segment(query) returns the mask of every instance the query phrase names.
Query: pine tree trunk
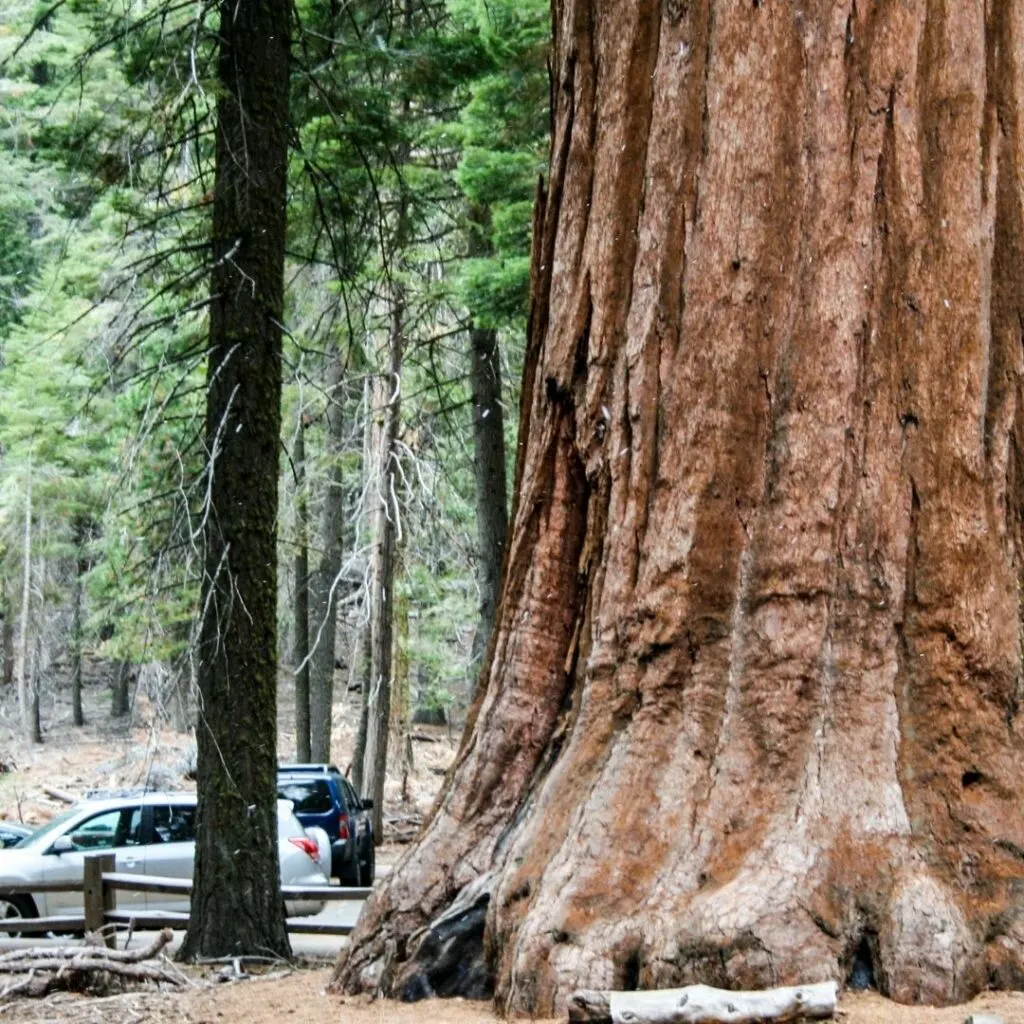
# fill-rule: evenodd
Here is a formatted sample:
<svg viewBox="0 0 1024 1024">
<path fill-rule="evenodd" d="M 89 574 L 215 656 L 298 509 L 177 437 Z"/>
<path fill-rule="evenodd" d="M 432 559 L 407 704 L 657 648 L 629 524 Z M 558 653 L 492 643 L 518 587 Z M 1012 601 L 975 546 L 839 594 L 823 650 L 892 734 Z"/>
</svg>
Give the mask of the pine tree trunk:
<svg viewBox="0 0 1024 1024">
<path fill-rule="evenodd" d="M 42 636 L 38 631 L 34 639 L 29 671 L 31 702 L 30 719 L 30 727 L 31 739 L 34 744 L 43 744 L 40 698 L 42 681 L 41 677 L 42 647 Z"/>
<path fill-rule="evenodd" d="M 515 509 L 493 653 L 458 757 L 429 826 L 363 912 L 335 984 L 402 993 L 495 991 L 503 1011 L 544 1016 L 561 1011 L 574 988 L 663 988 L 697 981 L 735 989 L 838 979 L 865 956 L 878 988 L 901 1002 L 948 1002 L 1024 982 L 1024 859 L 1021 586 L 1024 563 L 1024 258 L 1024 16 L 1017 4 L 897 2 L 792 6 L 773 2 L 564 0 L 555 4 L 553 155 L 547 201 L 538 212 Z"/>
<path fill-rule="evenodd" d="M 369 593 L 365 597 L 365 617 L 361 617 L 357 627 L 350 668 L 349 690 L 357 686 L 359 695 L 359 716 L 350 774 L 352 785 L 357 793 L 363 793 L 363 768 L 365 756 L 369 694 L 372 665 L 371 660 L 369 611 Z M 376 471 L 374 461 L 374 434 L 373 386 L 369 376 L 364 377 L 363 398 L 363 443 L 362 457 L 363 493 L 369 498 L 372 492 L 371 482 Z M 356 548 L 362 548 L 362 524 L 369 516 L 359 516 L 356 522 Z"/>
<path fill-rule="evenodd" d="M 30 467 L 26 478 L 25 497 L 25 511 L 22 552 L 22 594 L 17 665 L 17 689 L 22 737 L 29 738 L 31 731 L 31 719 L 29 703 L 28 682 L 29 635 L 31 604 L 31 561 L 32 539 L 32 484 Z"/>
<path fill-rule="evenodd" d="M 15 637 L 14 618 L 11 603 L 8 597 L 7 606 L 3 620 L 2 632 L 3 646 L 3 686 L 8 689 L 13 683 L 15 672 Z"/>
<path fill-rule="evenodd" d="M 350 780 L 357 793 L 363 793 L 363 768 L 365 756 L 371 671 L 370 624 L 368 620 L 357 627 L 350 669 L 352 683 L 358 683 L 359 703 L 359 716 L 350 772 Z"/>
<path fill-rule="evenodd" d="M 401 800 L 405 803 L 409 798 L 409 775 L 413 769 L 410 730 L 411 713 L 410 704 L 409 613 L 409 596 L 407 590 L 401 590 L 393 584 L 394 589 L 393 614 L 393 684 L 394 706 L 392 716 L 400 752 Z M 393 581 L 403 575 L 404 543 L 395 551 Z"/>
<path fill-rule="evenodd" d="M 493 629 L 508 527 L 507 494 L 505 459 L 504 418 L 501 390 L 501 370 L 497 330 L 471 326 L 469 333 L 471 354 L 470 381 L 472 393 L 477 542 L 477 583 L 480 594 L 480 617 L 473 645 L 473 664 L 479 667 Z M 487 218 L 484 211 L 474 207 L 470 214 L 471 226 L 470 256 L 488 255 L 490 248 L 480 236 Z"/>
<path fill-rule="evenodd" d="M 361 796 L 373 798 L 372 818 L 376 843 L 381 843 L 383 834 L 383 807 L 391 708 L 393 620 L 394 612 L 394 551 L 400 513 L 395 482 L 405 321 L 405 285 L 393 281 L 388 347 L 388 371 L 378 382 L 377 415 L 380 421 L 375 486 L 370 489 L 374 506 L 374 539 L 370 580 L 370 676 Z"/>
<path fill-rule="evenodd" d="M 71 654 L 71 681 L 72 715 L 73 724 L 77 727 L 84 727 L 85 721 L 82 704 L 82 677 L 83 673 L 82 658 L 83 635 L 82 624 L 83 578 L 88 568 L 88 563 L 81 554 L 76 560 L 76 574 L 73 586 L 72 601 Z"/>
<path fill-rule="evenodd" d="M 179 955 L 183 958 L 249 954 L 288 956 L 290 951 L 280 890 L 276 813 L 277 581 L 276 527 L 278 488 L 289 78 L 290 4 L 284 0 L 239 5 L 225 0 L 220 4 L 216 159 L 206 429 L 209 482 L 198 681 L 201 700 L 197 737 L 197 830 L 191 924 Z"/>
<path fill-rule="evenodd" d="M 480 620 L 474 642 L 474 661 L 482 658 L 494 625 L 508 525 L 503 413 L 501 401 L 500 358 L 496 331 L 471 327 L 470 338 L 472 352 L 471 381 L 473 396 L 474 456 L 478 551 L 477 578 L 480 595 Z"/>
<path fill-rule="evenodd" d="M 308 506 L 305 482 L 305 421 L 300 413 L 293 454 L 295 477 L 296 551 L 294 559 L 295 601 L 293 663 L 296 667 L 294 674 L 295 725 L 296 731 L 296 759 L 300 764 L 311 760 L 310 713 L 309 618 L 308 534 L 309 530 Z"/>
<path fill-rule="evenodd" d="M 169 702 L 172 728 L 179 733 L 191 732 L 195 727 L 197 718 L 194 698 L 197 690 L 195 649 L 196 623 L 188 622 L 179 624 L 174 630 L 174 635 L 188 650 L 188 658 L 174 668 L 170 686 Z"/>
<path fill-rule="evenodd" d="M 324 390 L 328 400 L 326 415 L 325 454 L 327 465 L 319 533 L 320 556 L 317 568 L 310 578 L 310 707 L 311 759 L 316 762 L 330 762 L 336 646 L 338 588 L 342 560 L 343 498 L 341 460 L 343 448 L 343 354 L 336 345 L 330 353 Z"/>
<path fill-rule="evenodd" d="M 130 688 L 132 677 L 132 668 L 130 663 L 125 661 L 118 661 L 115 665 L 111 699 L 111 717 L 115 719 L 127 717 L 131 709 Z"/>
</svg>

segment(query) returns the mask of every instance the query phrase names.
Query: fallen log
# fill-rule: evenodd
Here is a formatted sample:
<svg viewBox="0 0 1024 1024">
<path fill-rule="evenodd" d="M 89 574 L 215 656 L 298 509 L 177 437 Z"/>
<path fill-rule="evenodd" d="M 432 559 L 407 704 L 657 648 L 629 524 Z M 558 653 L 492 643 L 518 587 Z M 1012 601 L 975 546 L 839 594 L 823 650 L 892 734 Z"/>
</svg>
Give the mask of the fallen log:
<svg viewBox="0 0 1024 1024">
<path fill-rule="evenodd" d="M 724 990 L 703 985 L 667 990 L 622 992 L 583 990 L 576 991 L 568 1000 L 568 1020 L 574 1024 L 756 1024 L 760 1022 L 786 1022 L 830 1019 L 835 1013 L 838 986 L 834 981 L 814 984 L 749 992 Z"/>
<path fill-rule="evenodd" d="M 160 982 L 180 986 L 186 983 L 184 976 L 157 963 L 149 963 L 174 938 L 171 929 L 164 929 L 149 947 L 135 951 L 120 951 L 94 946 L 63 947 L 58 949 L 39 947 L 12 951 L 0 957 L 0 975 L 28 974 L 26 978 L 13 981 L 0 990 L 0 1002 L 19 996 L 41 997 L 59 989 L 78 991 L 89 989 L 105 990 L 112 978 L 141 982 Z"/>
<path fill-rule="evenodd" d="M 48 796 L 57 801 L 68 804 L 74 804 L 78 802 L 78 798 L 66 791 L 52 787 L 47 786 L 43 786 L 42 791 Z"/>
</svg>

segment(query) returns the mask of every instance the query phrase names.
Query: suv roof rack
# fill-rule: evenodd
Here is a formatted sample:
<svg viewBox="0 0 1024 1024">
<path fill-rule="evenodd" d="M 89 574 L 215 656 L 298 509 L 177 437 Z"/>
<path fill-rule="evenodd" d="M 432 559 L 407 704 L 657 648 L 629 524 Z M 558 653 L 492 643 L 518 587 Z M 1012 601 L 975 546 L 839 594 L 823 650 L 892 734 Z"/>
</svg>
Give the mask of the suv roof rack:
<svg viewBox="0 0 1024 1024">
<path fill-rule="evenodd" d="M 292 763 L 290 764 L 280 764 L 277 769 L 279 773 L 299 774 L 306 773 L 319 773 L 342 774 L 338 768 L 332 764 L 322 763 Z"/>
<path fill-rule="evenodd" d="M 85 792 L 82 799 L 87 800 L 96 800 L 117 799 L 154 796 L 167 796 L 190 795 L 188 790 L 169 790 L 164 787 L 139 787 L 114 787 L 106 788 L 102 787 L 91 789 Z"/>
</svg>

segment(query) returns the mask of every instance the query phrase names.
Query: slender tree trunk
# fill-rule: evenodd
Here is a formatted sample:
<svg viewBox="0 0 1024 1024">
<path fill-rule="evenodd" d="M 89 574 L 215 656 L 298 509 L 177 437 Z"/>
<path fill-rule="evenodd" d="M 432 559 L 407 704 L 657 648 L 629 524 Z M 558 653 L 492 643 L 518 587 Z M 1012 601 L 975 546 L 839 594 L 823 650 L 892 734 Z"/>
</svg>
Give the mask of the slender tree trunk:
<svg viewBox="0 0 1024 1024">
<path fill-rule="evenodd" d="M 363 776 L 367 731 L 368 707 L 372 666 L 371 659 L 371 639 L 370 622 L 358 624 L 352 653 L 351 680 L 358 683 L 359 701 L 359 715 L 351 767 L 351 783 L 358 793 L 362 792 Z"/>
<path fill-rule="evenodd" d="M 300 411 L 293 454 L 295 474 L 296 553 L 294 558 L 295 606 L 293 663 L 297 666 L 294 672 L 295 725 L 296 731 L 296 758 L 299 763 L 309 762 L 311 758 L 310 713 L 309 614 L 308 531 L 309 527 L 306 485 L 305 423 L 303 415 Z"/>
<path fill-rule="evenodd" d="M 1024 982 L 1024 857 L 1021 616 L 1024 486 L 1024 17 L 1019 4 L 894 2 L 814 4 L 569 0 L 555 5 L 554 132 L 548 199 L 538 210 L 515 510 L 492 657 L 456 763 L 424 833 L 365 909 L 336 978 L 347 989 L 377 984 L 388 951 L 384 990 L 406 996 L 494 989 L 504 1012 L 548 1016 L 563 1010 L 574 988 L 666 988 L 698 981 L 732 989 L 845 978 L 864 957 L 879 989 L 899 1001 L 941 1003 Z"/>
<path fill-rule="evenodd" d="M 15 630 L 13 610 L 9 596 L 3 620 L 3 684 L 6 689 L 13 684 L 15 672 Z"/>
<path fill-rule="evenodd" d="M 360 696 L 358 725 L 352 761 L 351 782 L 357 793 L 363 793 L 364 766 L 367 732 L 368 709 L 372 668 L 371 655 L 371 633 L 369 617 L 369 593 L 365 599 L 366 619 L 361 619 L 357 628 L 350 670 L 350 690 L 353 683 L 357 682 Z M 369 500 L 373 489 L 372 482 L 375 476 L 373 388 L 369 375 L 364 379 L 363 398 L 363 449 L 362 456 L 363 478 L 363 492 Z M 356 547 L 361 547 L 361 522 L 367 517 L 363 516 L 356 522 Z"/>
<path fill-rule="evenodd" d="M 29 675 L 31 700 L 30 723 L 31 739 L 33 743 L 38 745 L 43 743 L 43 737 L 41 721 L 41 709 L 40 702 L 42 682 L 42 635 L 37 632 L 33 645 L 30 661 Z"/>
<path fill-rule="evenodd" d="M 363 761 L 362 796 L 373 798 L 372 814 L 376 842 L 381 843 L 383 835 L 383 807 L 391 708 L 393 615 L 394 603 L 394 549 L 400 514 L 395 483 L 405 321 L 405 296 L 403 283 L 393 282 L 390 320 L 387 374 L 378 381 L 377 415 L 380 420 L 376 480 L 371 492 L 374 504 L 374 539 L 371 572 L 370 615 L 370 689 L 367 704 L 366 746 Z"/>
<path fill-rule="evenodd" d="M 317 568 L 310 580 L 310 712 L 311 758 L 316 762 L 330 762 L 336 646 L 338 588 L 342 559 L 343 500 L 341 459 L 343 450 L 343 353 L 336 345 L 330 353 L 325 384 L 328 405 L 326 413 L 325 458 L 327 465 L 319 533 L 320 556 Z"/>
<path fill-rule="evenodd" d="M 410 724 L 409 606 L 409 596 L 407 591 L 398 587 L 393 581 L 394 599 L 393 678 L 394 706 L 392 718 L 400 753 L 401 799 L 405 803 L 409 798 L 409 775 L 413 769 Z M 396 552 L 393 580 L 402 577 L 405 543 Z"/>
<path fill-rule="evenodd" d="M 115 666 L 111 698 L 111 717 L 115 719 L 128 717 L 131 707 L 131 699 L 130 686 L 132 678 L 132 665 L 128 662 L 119 659 Z"/>
<path fill-rule="evenodd" d="M 191 621 L 182 623 L 174 629 L 176 637 L 190 652 L 186 660 L 175 667 L 170 686 L 169 701 L 171 709 L 172 728 L 179 733 L 185 733 L 194 729 L 196 721 L 194 696 L 196 691 L 194 648 L 195 624 Z"/>
<path fill-rule="evenodd" d="M 471 361 L 470 372 L 473 406 L 473 426 L 477 540 L 477 582 L 480 595 L 480 618 L 473 645 L 474 665 L 479 666 L 493 629 L 508 527 L 504 426 L 499 345 L 497 331 L 471 325 L 469 333 Z M 482 235 L 488 219 L 485 210 L 474 208 L 470 211 L 470 255 L 479 256 L 488 254 L 491 248 Z"/>
<path fill-rule="evenodd" d="M 76 574 L 73 587 L 72 602 L 71 675 L 72 717 L 74 725 L 78 727 L 84 726 L 85 722 L 82 704 L 82 682 L 83 670 L 82 657 L 83 635 L 82 624 L 83 578 L 89 566 L 83 553 L 76 560 Z"/>
<path fill-rule="evenodd" d="M 284 0 L 239 4 L 226 0 L 220 4 L 216 157 L 206 429 L 210 500 L 206 524 L 199 676 L 200 708 L 197 736 L 198 801 L 192 921 L 179 955 L 184 958 L 249 954 L 290 955 L 281 899 L 276 817 L 277 581 L 276 531 L 280 426 L 281 366 L 288 133 L 290 3 Z"/>
<path fill-rule="evenodd" d="M 26 477 L 25 498 L 25 510 L 22 557 L 23 561 L 22 595 L 17 666 L 17 690 L 22 733 L 23 737 L 29 738 L 31 730 L 27 672 L 31 600 L 32 494 L 31 467 Z"/>
</svg>

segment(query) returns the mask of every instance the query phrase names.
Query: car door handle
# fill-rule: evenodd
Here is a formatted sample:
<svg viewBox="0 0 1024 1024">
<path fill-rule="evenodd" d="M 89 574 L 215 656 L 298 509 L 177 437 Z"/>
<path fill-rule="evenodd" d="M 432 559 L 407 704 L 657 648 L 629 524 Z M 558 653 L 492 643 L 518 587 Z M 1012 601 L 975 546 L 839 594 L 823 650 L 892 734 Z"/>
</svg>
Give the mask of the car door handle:
<svg viewBox="0 0 1024 1024">
<path fill-rule="evenodd" d="M 137 859 L 133 857 L 126 857 L 124 861 L 124 866 L 130 869 L 136 867 L 138 863 Z"/>
</svg>

